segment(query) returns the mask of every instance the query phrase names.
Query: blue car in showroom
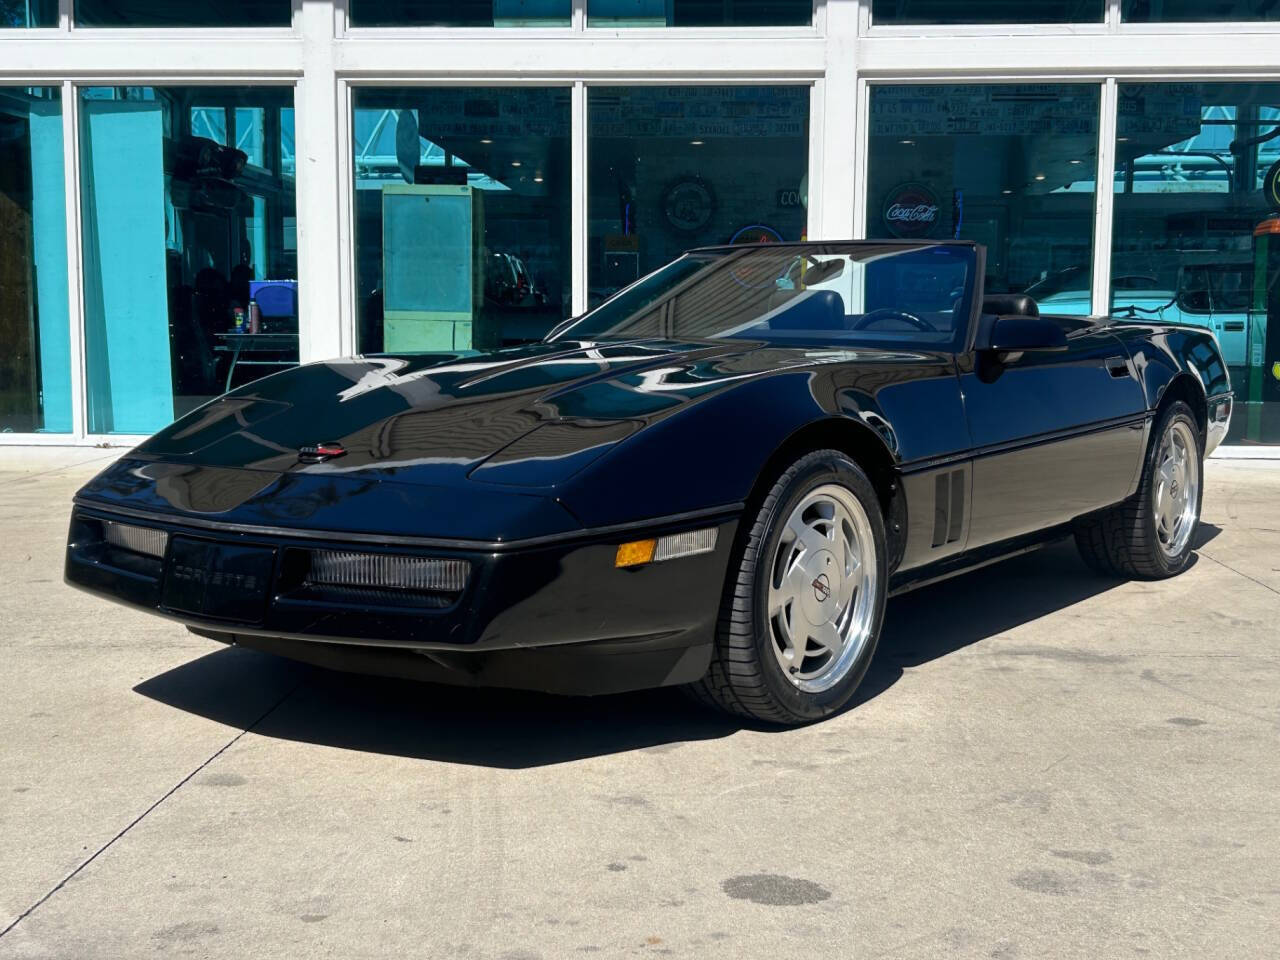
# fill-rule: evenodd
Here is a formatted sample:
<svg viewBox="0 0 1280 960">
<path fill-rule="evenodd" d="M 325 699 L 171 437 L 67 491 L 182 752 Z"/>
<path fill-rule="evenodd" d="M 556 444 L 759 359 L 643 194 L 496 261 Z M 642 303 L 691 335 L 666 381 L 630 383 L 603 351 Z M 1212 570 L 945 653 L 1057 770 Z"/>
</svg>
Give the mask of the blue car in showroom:
<svg viewBox="0 0 1280 960">
<path fill-rule="evenodd" d="M 1114 275 L 1111 280 L 1113 315 L 1124 318 L 1137 317 L 1161 323 L 1186 324 L 1207 327 L 1215 336 L 1228 369 L 1244 370 L 1248 363 L 1250 309 L 1253 297 L 1252 264 L 1211 261 L 1197 264 L 1188 253 L 1189 263 L 1183 265 L 1172 279 L 1163 282 L 1157 277 L 1141 273 Z M 1091 306 L 1091 267 L 1075 266 L 1056 272 L 1028 287 L 1025 292 L 1035 300 L 1043 312 L 1061 314 L 1088 314 Z"/>
<path fill-rule="evenodd" d="M 1226 435 L 1233 399 L 1221 352 L 1210 330 L 1186 324 L 1042 315 L 1032 297 L 983 294 L 985 249 L 969 242 L 783 242 L 694 250 L 555 329 L 540 343 L 488 353 L 363 356 L 311 364 L 243 386 L 182 418 L 109 466 L 75 496 L 66 556 L 66 580 L 89 591 L 174 620 L 210 638 L 339 669 L 454 683 L 591 694 L 681 684 L 705 702 L 758 721 L 792 725 L 825 717 L 849 702 L 875 652 L 889 596 L 1064 537 L 1074 537 L 1087 563 L 1110 577 L 1172 577 L 1187 565 L 1201 508 L 1203 459 Z"/>
</svg>

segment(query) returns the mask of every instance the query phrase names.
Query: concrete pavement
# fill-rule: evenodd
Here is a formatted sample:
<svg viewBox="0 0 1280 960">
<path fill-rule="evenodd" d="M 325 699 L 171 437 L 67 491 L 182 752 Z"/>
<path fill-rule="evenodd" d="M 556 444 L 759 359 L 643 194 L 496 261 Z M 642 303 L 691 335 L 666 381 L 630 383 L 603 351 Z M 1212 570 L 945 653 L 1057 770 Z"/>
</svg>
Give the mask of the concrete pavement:
<svg viewBox="0 0 1280 960">
<path fill-rule="evenodd" d="M 134 956 L 532 958 L 663 956 L 698 957 L 1256 957 L 1275 954 L 1280 928 L 1280 463 L 1210 462 L 1198 562 L 1173 582 L 1119 583 L 1092 577 L 1069 547 L 1053 548 L 893 600 L 878 657 L 855 708 L 824 724 L 785 733 L 741 728 L 663 692 L 586 700 L 453 690 L 332 674 L 205 641 L 172 624 L 105 604 L 63 586 L 60 567 L 70 496 L 111 452 L 0 450 L 0 627 L 5 655 L 0 713 L 0 930 L 0 958 L 113 958 Z"/>
</svg>

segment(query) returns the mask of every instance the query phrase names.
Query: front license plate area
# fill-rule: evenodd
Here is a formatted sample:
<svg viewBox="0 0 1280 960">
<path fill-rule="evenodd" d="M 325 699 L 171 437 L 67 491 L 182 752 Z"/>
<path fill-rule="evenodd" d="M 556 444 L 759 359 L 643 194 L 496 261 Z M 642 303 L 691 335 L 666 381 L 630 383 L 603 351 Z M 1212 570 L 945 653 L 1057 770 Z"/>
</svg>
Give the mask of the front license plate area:
<svg viewBox="0 0 1280 960">
<path fill-rule="evenodd" d="M 270 547 L 233 545 L 178 536 L 172 538 L 168 554 L 162 601 L 163 607 L 176 612 L 249 623 L 260 623 L 264 617 L 269 586 L 276 550 Z"/>
</svg>

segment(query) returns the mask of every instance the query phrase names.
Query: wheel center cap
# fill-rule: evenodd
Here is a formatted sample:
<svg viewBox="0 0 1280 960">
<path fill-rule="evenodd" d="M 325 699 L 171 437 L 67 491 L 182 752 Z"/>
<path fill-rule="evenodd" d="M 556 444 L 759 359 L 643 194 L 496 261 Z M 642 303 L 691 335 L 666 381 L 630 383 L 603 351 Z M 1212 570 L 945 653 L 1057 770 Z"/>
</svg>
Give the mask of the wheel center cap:
<svg viewBox="0 0 1280 960">
<path fill-rule="evenodd" d="M 832 621 L 837 613 L 837 600 L 843 578 L 842 572 L 833 554 L 825 550 L 819 550 L 805 564 L 808 586 L 801 594 L 801 607 L 804 615 L 811 625 L 817 626 Z"/>
</svg>

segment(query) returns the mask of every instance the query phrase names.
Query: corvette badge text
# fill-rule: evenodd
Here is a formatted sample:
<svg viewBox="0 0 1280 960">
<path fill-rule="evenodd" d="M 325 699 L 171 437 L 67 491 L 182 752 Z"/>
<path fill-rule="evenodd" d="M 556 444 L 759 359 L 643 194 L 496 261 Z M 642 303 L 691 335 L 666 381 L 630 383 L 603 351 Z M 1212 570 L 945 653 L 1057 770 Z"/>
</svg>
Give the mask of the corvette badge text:
<svg viewBox="0 0 1280 960">
<path fill-rule="evenodd" d="M 170 575 L 176 579 L 208 586 L 225 587 L 241 590 L 245 592 L 255 592 L 259 587 L 259 579 L 256 575 L 217 571 L 209 571 L 189 565 L 179 563 L 171 566 Z"/>
</svg>

